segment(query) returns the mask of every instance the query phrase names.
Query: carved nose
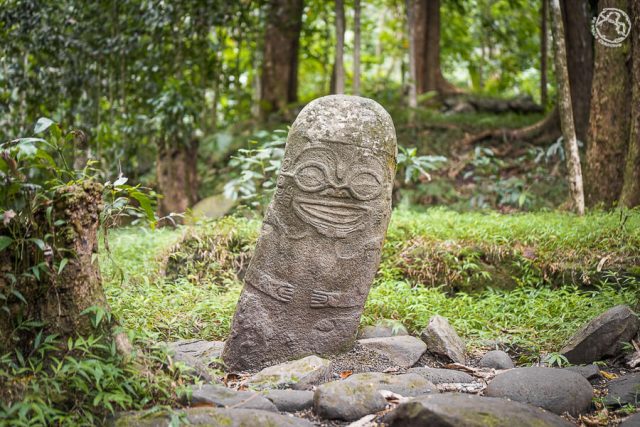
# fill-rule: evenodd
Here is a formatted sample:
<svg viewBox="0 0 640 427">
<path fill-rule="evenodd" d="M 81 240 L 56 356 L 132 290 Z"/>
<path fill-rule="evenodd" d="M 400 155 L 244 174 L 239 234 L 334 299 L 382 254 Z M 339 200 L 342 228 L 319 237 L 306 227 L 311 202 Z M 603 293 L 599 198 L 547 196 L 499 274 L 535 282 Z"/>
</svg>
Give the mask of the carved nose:
<svg viewBox="0 0 640 427">
<path fill-rule="evenodd" d="M 342 198 L 346 198 L 350 197 L 348 190 L 344 189 L 338 189 L 331 187 L 323 191 L 322 195 L 333 197 Z"/>
</svg>

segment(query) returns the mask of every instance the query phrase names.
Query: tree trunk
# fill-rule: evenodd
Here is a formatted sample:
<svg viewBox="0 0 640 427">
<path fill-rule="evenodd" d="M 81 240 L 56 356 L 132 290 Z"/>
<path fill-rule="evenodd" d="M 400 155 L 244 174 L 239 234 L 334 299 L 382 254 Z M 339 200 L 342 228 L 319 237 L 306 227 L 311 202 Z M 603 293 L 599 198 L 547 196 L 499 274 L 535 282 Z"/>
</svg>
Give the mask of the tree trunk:
<svg viewBox="0 0 640 427">
<path fill-rule="evenodd" d="M 412 23 L 410 23 L 410 36 L 413 42 L 415 69 L 416 76 L 415 77 L 416 92 L 419 94 L 426 92 L 426 86 L 425 81 L 426 73 L 425 69 L 426 51 L 426 43 L 427 35 L 426 31 L 427 19 L 427 0 L 408 0 L 407 8 L 412 7 L 411 11 L 407 10 L 407 14 L 412 13 Z M 411 50 L 411 41 L 410 48 Z"/>
<path fill-rule="evenodd" d="M 102 204 L 102 185 L 87 181 L 80 185 L 65 186 L 55 191 L 52 204 L 51 221 L 47 220 L 45 212 L 36 213 L 36 217 L 41 217 L 39 234 L 26 237 L 42 239 L 45 234 L 53 234 L 55 244 L 53 248 L 47 246 L 43 253 L 24 245 L 21 249 L 0 251 L 0 293 L 9 297 L 5 302 L 10 314 L 3 310 L 0 316 L 0 354 L 18 349 L 24 353 L 32 350 L 35 330 L 16 328 L 20 322 L 43 322 L 43 335 L 58 334 L 61 340 L 78 335 L 86 336 L 97 331 L 91 320 L 96 318 L 97 311 L 110 312 L 102 287 L 99 265 L 95 258 L 98 252 L 98 234 Z M 96 326 L 99 331 L 110 335 L 116 323 L 103 316 L 103 321 Z M 38 277 L 27 278 L 23 273 L 32 266 L 38 264 L 47 266 L 40 269 Z M 119 349 L 128 351 L 128 340 L 120 335 L 114 337 Z M 12 274 L 16 281 L 10 280 L 7 273 Z M 88 308 L 94 313 L 85 313 Z M 54 226 L 59 220 L 62 225 Z M 0 234 L 7 234 L 3 229 Z M 17 291 L 22 297 L 17 298 Z M 33 233 L 31 229 L 25 233 Z"/>
<path fill-rule="evenodd" d="M 587 204 L 591 206 L 602 204 L 609 208 L 619 201 L 623 184 L 623 179 L 628 143 L 630 121 L 629 112 L 631 93 L 629 70 L 627 66 L 628 49 L 626 44 L 618 48 L 605 46 L 599 43 L 595 45 L 595 63 L 591 99 L 591 103 L 586 162 L 585 184 Z M 599 4 L 599 10 L 609 7 L 628 10 L 627 0 L 601 0 Z"/>
<path fill-rule="evenodd" d="M 447 81 L 444 77 L 441 70 L 440 55 L 440 0 L 426 0 L 426 16 L 425 49 L 424 56 L 425 60 L 424 67 L 424 92 L 435 91 L 440 94 L 455 93 L 460 91 Z M 417 55 L 421 54 L 417 51 Z"/>
<path fill-rule="evenodd" d="M 631 75 L 632 95 L 629 140 L 628 151 L 625 165 L 623 186 L 620 200 L 620 204 L 624 206 L 631 207 L 640 206 L 640 3 L 636 1 L 631 4 L 631 15 L 632 25 L 631 32 L 632 66 Z"/>
<path fill-rule="evenodd" d="M 335 94 L 344 94 L 345 82 L 345 77 L 343 60 L 344 56 L 344 43 L 345 23 L 344 0 L 335 0 L 336 14 L 336 40 L 335 63 Z"/>
<path fill-rule="evenodd" d="M 197 158 L 198 142 L 194 140 L 187 144 L 176 143 L 170 144 L 165 140 L 161 140 L 158 145 L 157 171 L 158 189 L 162 197 L 159 202 L 158 209 L 159 216 L 164 217 L 172 213 L 183 213 L 197 201 Z"/>
<path fill-rule="evenodd" d="M 572 104 L 576 133 L 578 139 L 584 143 L 587 139 L 589 121 L 590 101 L 593 76 L 593 36 L 590 29 L 591 21 L 591 12 L 587 1 L 561 0 L 566 46 L 568 69 L 570 81 Z"/>
<path fill-rule="evenodd" d="M 553 30 L 553 36 L 555 44 L 555 61 L 558 91 L 558 106 L 562 131 L 565 144 L 565 148 L 569 178 L 569 185 L 574 209 L 580 215 L 584 215 L 584 198 L 582 176 L 576 133 L 574 126 L 570 87 L 567 63 L 567 56 L 564 37 L 564 27 L 559 0 L 551 0 L 551 7 Z"/>
<path fill-rule="evenodd" d="M 416 68 L 416 60 L 415 37 L 414 33 L 415 23 L 415 18 L 414 14 L 416 9 L 414 5 L 415 0 L 406 0 L 407 18 L 407 25 L 409 44 L 409 95 L 408 104 L 411 109 L 415 109 L 417 107 Z M 414 118 L 413 110 L 410 113 L 410 122 L 412 123 Z"/>
<path fill-rule="evenodd" d="M 541 48 L 540 53 L 540 102 L 543 107 L 546 107 L 548 101 L 547 80 L 547 68 L 548 48 L 547 44 L 548 38 L 547 20 L 548 12 L 548 4 L 547 0 L 543 0 L 541 10 L 541 22 L 540 45 Z"/>
<path fill-rule="evenodd" d="M 354 95 L 360 95 L 360 59 L 361 55 L 360 51 L 361 47 L 361 28 L 360 19 L 361 9 L 360 0 L 354 0 L 354 64 L 353 87 L 353 91 Z"/>
<path fill-rule="evenodd" d="M 303 0 L 269 0 L 266 29 L 265 31 L 263 61 L 261 81 L 261 118 L 266 118 L 268 114 L 274 111 L 284 111 L 289 103 L 297 101 L 297 80 L 299 40 L 302 24 Z"/>
</svg>

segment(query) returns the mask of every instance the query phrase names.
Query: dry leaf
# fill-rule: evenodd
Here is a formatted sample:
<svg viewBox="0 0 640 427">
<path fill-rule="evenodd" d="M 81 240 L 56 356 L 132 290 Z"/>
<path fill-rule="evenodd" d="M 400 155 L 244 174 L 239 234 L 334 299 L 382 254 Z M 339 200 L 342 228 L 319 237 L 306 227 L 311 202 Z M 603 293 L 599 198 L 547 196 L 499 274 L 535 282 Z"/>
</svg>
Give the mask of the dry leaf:
<svg viewBox="0 0 640 427">
<path fill-rule="evenodd" d="M 346 371 L 341 371 L 339 375 L 341 379 L 343 379 L 347 378 L 353 374 L 353 371 L 349 370 L 344 370 Z"/>
</svg>

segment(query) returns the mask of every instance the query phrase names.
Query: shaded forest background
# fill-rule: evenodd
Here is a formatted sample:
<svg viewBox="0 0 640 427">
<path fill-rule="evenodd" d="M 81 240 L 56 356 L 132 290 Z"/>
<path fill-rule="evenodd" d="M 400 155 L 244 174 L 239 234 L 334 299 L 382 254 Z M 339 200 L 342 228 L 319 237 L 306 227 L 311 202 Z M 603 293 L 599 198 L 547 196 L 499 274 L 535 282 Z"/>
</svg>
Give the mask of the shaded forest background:
<svg viewBox="0 0 640 427">
<path fill-rule="evenodd" d="M 527 209 L 561 206 L 566 200 L 564 152 L 561 142 L 548 6 L 542 1 L 507 0 L 307 1 L 302 0 L 165 2 L 161 1 L 46 2 L 4 0 L 0 12 L 0 140 L 29 136 L 38 117 L 49 117 L 67 129 L 81 129 L 68 148 L 79 168 L 90 158 L 105 180 L 115 181 L 122 174 L 159 192 L 158 215 L 183 212 L 204 198 L 227 190 L 227 195 L 239 195 L 227 184 L 233 180 L 239 188 L 253 180 L 263 184 L 261 177 L 251 176 L 231 159 L 239 148 L 260 148 L 262 143 L 280 138 L 273 130 L 286 128 L 306 101 L 331 93 L 359 94 L 378 100 L 394 115 L 401 145 L 408 150 L 406 164 L 424 172 L 431 168 L 431 181 L 418 172 L 404 194 L 409 203 L 453 205 L 461 209 L 480 207 Z M 581 142 L 588 206 L 637 205 L 640 201 L 638 106 L 639 80 L 637 3 L 621 0 L 562 2 L 569 77 L 577 139 Z M 604 7 L 618 7 L 629 12 L 636 27 L 620 49 L 597 44 L 591 32 L 591 19 Z"/>
</svg>

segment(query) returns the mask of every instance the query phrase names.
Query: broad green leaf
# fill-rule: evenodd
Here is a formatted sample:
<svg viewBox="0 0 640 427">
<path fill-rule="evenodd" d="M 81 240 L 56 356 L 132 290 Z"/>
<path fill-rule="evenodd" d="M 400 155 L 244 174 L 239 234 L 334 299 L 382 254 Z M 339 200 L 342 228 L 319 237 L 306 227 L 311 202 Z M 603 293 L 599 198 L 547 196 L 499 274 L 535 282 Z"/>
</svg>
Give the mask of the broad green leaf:
<svg viewBox="0 0 640 427">
<path fill-rule="evenodd" d="M 0 251 L 1 251 L 8 247 L 13 241 L 13 239 L 11 237 L 7 236 L 0 236 Z"/>
<path fill-rule="evenodd" d="M 54 123 L 51 119 L 44 117 L 42 117 L 38 119 L 34 128 L 34 132 L 37 134 L 41 133 L 48 129 Z"/>
</svg>

